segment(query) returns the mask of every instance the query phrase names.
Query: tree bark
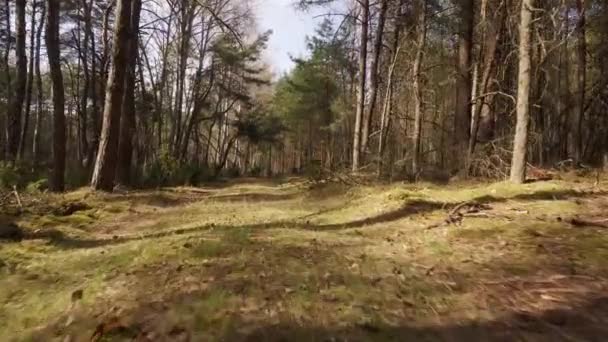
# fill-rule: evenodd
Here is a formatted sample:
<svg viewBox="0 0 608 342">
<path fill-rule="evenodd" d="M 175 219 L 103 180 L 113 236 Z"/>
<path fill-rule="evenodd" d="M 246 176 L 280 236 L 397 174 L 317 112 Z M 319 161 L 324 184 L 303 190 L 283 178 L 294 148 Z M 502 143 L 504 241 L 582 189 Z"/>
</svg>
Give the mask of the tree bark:
<svg viewBox="0 0 608 342">
<path fill-rule="evenodd" d="M 502 17 L 504 12 L 501 7 L 501 13 L 491 17 L 500 21 L 498 22 L 488 22 L 485 15 L 487 12 L 485 7 L 482 7 L 482 20 L 484 27 L 483 37 L 485 46 L 484 49 L 484 63 L 479 90 L 480 96 L 473 101 L 476 103 L 473 107 L 473 116 L 471 126 L 471 134 L 469 138 L 468 153 L 467 163 L 470 163 L 479 138 L 479 130 L 482 120 L 485 128 L 492 124 L 492 119 L 491 114 L 494 98 L 493 94 L 488 94 L 490 87 L 490 80 L 496 65 L 496 56 L 498 44 L 501 36 L 503 19 Z M 482 3 L 487 6 L 487 1 Z"/>
<path fill-rule="evenodd" d="M 46 6 L 44 2 L 40 2 L 41 10 L 40 21 L 36 35 L 35 67 L 36 87 L 37 93 L 36 106 L 36 110 L 34 122 L 34 129 L 32 143 L 32 148 L 33 170 L 37 170 L 40 160 L 39 150 L 40 140 L 40 131 L 42 115 L 43 100 L 43 88 L 42 77 L 40 67 L 41 38 L 46 18 Z"/>
<path fill-rule="evenodd" d="M 365 106 L 366 81 L 367 73 L 367 54 L 368 34 L 369 12 L 369 0 L 360 0 L 361 12 L 361 26 L 359 60 L 359 75 L 356 104 L 355 126 L 354 129 L 352 171 L 355 172 L 359 169 L 361 148 L 361 138 L 362 124 Z"/>
<path fill-rule="evenodd" d="M 86 167 L 88 155 L 89 155 L 88 128 L 88 102 L 90 91 L 90 86 L 94 81 L 95 77 L 91 83 L 91 73 L 89 69 L 89 44 L 92 34 L 91 14 L 93 4 L 90 0 L 88 5 L 86 0 L 81 0 L 81 5 L 83 9 L 84 31 L 84 40 L 82 45 L 80 54 L 82 62 L 84 78 L 80 107 L 80 157 L 82 165 Z M 95 59 L 94 50 L 92 52 L 93 60 Z"/>
<path fill-rule="evenodd" d="M 11 104 L 13 95 L 12 90 L 12 85 L 9 61 L 9 59 L 11 48 L 11 19 L 10 4 L 9 0 L 4 0 L 5 10 L 5 22 L 7 39 L 6 45 L 3 57 L 3 63 L 5 80 L 6 88 L 6 96 L 7 100 L 6 103 Z M 2 147 L 2 151 L 0 151 L 2 155 L 2 160 L 8 157 L 8 122 L 7 118 L 3 116 L 2 121 L 2 139 L 1 139 L 4 144 Z"/>
<path fill-rule="evenodd" d="M 129 53 L 128 62 L 126 70 L 125 91 L 123 100 L 120 127 L 120 134 L 118 156 L 117 180 L 120 184 L 127 185 L 131 185 L 131 170 L 133 150 L 133 141 L 136 130 L 135 101 L 135 78 L 138 54 L 139 32 L 139 25 L 141 6 L 141 0 L 133 0 L 132 3 L 130 27 L 129 48 Z"/>
<path fill-rule="evenodd" d="M 518 80 L 517 103 L 516 110 L 517 120 L 514 141 L 513 154 L 510 177 L 511 182 L 520 184 L 525 182 L 526 176 L 527 151 L 528 137 L 528 128 L 530 119 L 529 106 L 531 75 L 531 56 L 532 34 L 532 11 L 534 4 L 534 0 L 523 0 L 521 8 L 521 14 L 519 29 L 520 40 L 519 45 L 519 61 Z"/>
<path fill-rule="evenodd" d="M 383 46 L 383 38 L 386 19 L 386 15 L 388 8 L 388 0 L 381 0 L 381 7 L 378 20 L 378 25 L 376 31 L 374 46 L 374 52 L 370 67 L 370 100 L 369 107 L 367 112 L 366 119 L 363 123 L 361 140 L 361 151 L 364 152 L 367 150 L 368 142 L 371 132 L 370 132 L 377 103 L 379 80 L 379 70 L 378 72 Z"/>
<path fill-rule="evenodd" d="M 464 150 L 468 145 L 471 127 L 471 107 L 472 81 L 472 58 L 471 58 L 473 42 L 474 14 L 474 0 L 458 0 L 459 20 L 458 55 L 456 85 L 455 141 L 454 147 Z"/>
<path fill-rule="evenodd" d="M 21 133 L 19 148 L 19 159 L 23 159 L 24 157 L 30 118 L 32 97 L 34 78 L 34 59 L 36 39 L 36 20 L 37 2 L 33 1 L 31 6 L 32 10 L 30 25 L 30 39 L 29 62 L 26 86 L 24 115 L 23 118 L 23 127 Z"/>
<path fill-rule="evenodd" d="M 12 99 L 13 100 L 8 112 L 7 135 L 7 145 L 8 159 L 13 162 L 17 159 L 21 135 L 21 128 L 23 109 L 27 80 L 27 67 L 26 44 L 26 18 L 25 14 L 26 8 L 26 0 L 15 0 L 16 18 L 15 17 L 16 28 L 16 68 L 17 66 L 15 93 Z"/>
<path fill-rule="evenodd" d="M 64 109 L 65 96 L 64 94 L 63 77 L 61 69 L 60 56 L 59 33 L 60 0 L 47 0 L 47 14 L 46 41 L 49 65 L 52 84 L 53 110 L 53 171 L 51 179 L 50 186 L 53 191 L 63 191 L 65 186 L 64 181 L 66 150 L 66 129 Z"/>
<path fill-rule="evenodd" d="M 116 10 L 117 16 L 114 33 L 113 44 L 114 49 L 112 57 L 112 64 L 107 83 L 102 127 L 98 152 L 91 183 L 91 187 L 95 190 L 113 191 L 117 161 L 121 112 L 125 86 L 125 82 L 126 66 L 128 61 L 129 53 L 130 22 L 131 14 L 131 0 L 118 0 Z"/>
<path fill-rule="evenodd" d="M 575 111 L 573 116 L 575 119 L 573 139 L 574 149 L 574 160 L 577 165 L 583 160 L 583 122 L 585 113 L 586 83 L 586 71 L 587 67 L 586 56 L 587 52 L 586 37 L 586 19 L 585 0 L 576 0 L 578 20 L 576 27 L 576 62 L 577 68 L 576 72 L 577 88 L 574 110 Z"/>
<path fill-rule="evenodd" d="M 418 23 L 416 43 L 417 43 L 417 50 L 412 71 L 413 79 L 412 89 L 414 94 L 414 112 L 415 120 L 414 124 L 413 143 L 412 174 L 416 177 L 420 170 L 421 135 L 422 131 L 423 99 L 423 95 L 421 83 L 421 66 L 423 62 L 426 39 L 426 0 L 419 0 L 418 5 Z"/>
</svg>

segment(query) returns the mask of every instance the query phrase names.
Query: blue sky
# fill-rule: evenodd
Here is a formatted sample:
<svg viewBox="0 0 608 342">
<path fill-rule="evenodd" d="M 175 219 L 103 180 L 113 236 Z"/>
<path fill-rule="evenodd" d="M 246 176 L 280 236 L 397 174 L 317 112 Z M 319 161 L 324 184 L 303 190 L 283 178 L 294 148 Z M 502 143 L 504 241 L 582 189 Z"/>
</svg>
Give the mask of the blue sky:
<svg viewBox="0 0 608 342">
<path fill-rule="evenodd" d="M 289 71 L 293 64 L 288 55 L 297 57 L 305 55 L 306 51 L 306 46 L 305 37 L 313 33 L 316 26 L 323 18 L 314 18 L 315 15 L 322 13 L 322 9 L 307 12 L 303 12 L 296 9 L 293 4 L 295 0 L 256 0 L 257 4 L 255 7 L 260 31 L 264 31 L 270 29 L 274 32 L 270 40 L 266 57 L 272 66 L 273 71 L 278 75 L 285 72 Z"/>
</svg>

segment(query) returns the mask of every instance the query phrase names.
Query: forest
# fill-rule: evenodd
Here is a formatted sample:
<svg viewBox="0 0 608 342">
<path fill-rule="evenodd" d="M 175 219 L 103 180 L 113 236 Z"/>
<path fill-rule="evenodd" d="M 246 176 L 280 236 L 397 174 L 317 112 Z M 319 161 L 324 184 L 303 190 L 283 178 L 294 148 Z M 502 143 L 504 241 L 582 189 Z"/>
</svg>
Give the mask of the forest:
<svg viewBox="0 0 608 342">
<path fill-rule="evenodd" d="M 608 1 L 593 0 L 0 0 L 0 340 L 5 341 L 350 341 L 467 341 L 471 340 L 600 341 L 608 336 Z M 314 17 L 315 27 L 305 40 L 305 53 L 290 55 L 292 68 L 278 71 L 269 57 L 271 40 L 280 28 L 260 29 L 259 5 L 265 2 L 278 7 L 287 3 L 301 16 Z"/>
</svg>

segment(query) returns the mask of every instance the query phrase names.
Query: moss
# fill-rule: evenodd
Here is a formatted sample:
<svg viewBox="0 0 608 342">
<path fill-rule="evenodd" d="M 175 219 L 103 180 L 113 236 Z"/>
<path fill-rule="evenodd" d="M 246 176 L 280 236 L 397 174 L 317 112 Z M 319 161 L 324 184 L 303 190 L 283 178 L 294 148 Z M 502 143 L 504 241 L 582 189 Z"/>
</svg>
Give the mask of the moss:
<svg viewBox="0 0 608 342">
<path fill-rule="evenodd" d="M 429 184 L 323 188 L 309 192 L 299 185 L 281 187 L 273 184 L 231 183 L 224 188 L 206 188 L 197 203 L 170 191 L 136 192 L 123 195 L 96 194 L 84 189 L 63 195 L 41 195 L 45 201 L 85 201 L 92 209 L 64 217 L 24 214 L 18 223 L 31 230 L 44 226 L 60 229 L 67 241 L 29 240 L 0 246 L 0 340 L 25 339 L 28 331 L 60 320 L 71 303 L 71 292 L 83 288 L 84 321 L 94 328 L 97 311 L 114 306 L 139 306 L 146 308 L 149 302 L 164 301 L 169 309 L 143 313 L 155 316 L 170 330 L 176 326 L 192 329 L 194 340 L 213 340 L 239 330 L 253 331 L 257 326 L 289 322 L 322 326 L 358 326 L 365 324 L 383 329 L 404 321 L 420 324 L 429 322 L 496 319 L 486 308 L 478 286 L 494 279 L 537 276 L 543 272 L 562 272 L 572 263 L 578 272 L 605 274 L 608 255 L 608 241 L 603 231 L 572 227 L 553 219 L 559 215 L 584 214 L 589 209 L 572 199 L 592 195 L 574 191 L 570 183 L 558 181 L 515 186 L 508 183 L 465 183 L 440 186 Z M 489 203 L 496 218 L 465 217 L 462 225 L 425 230 L 424 225 L 445 219 L 446 209 L 469 199 Z M 238 199 L 229 201 L 207 200 L 210 194 Z M 336 224 L 322 232 L 311 230 L 316 224 Z M 339 225 L 359 220 L 364 224 L 350 228 Z M 414 210 L 396 215 L 385 215 L 412 206 Z M 250 310 L 240 310 L 246 300 Z M 511 209 L 526 209 L 528 213 L 517 212 Z M 380 216 L 382 220 L 364 221 Z M 373 337 L 383 337 L 382 330 Z M 497 311 L 510 309 L 498 306 Z M 495 291 L 486 285 L 485 291 Z"/>
<path fill-rule="evenodd" d="M 206 259 L 207 258 L 216 258 L 229 253 L 225 244 L 219 241 L 208 240 L 204 240 L 197 243 L 192 249 L 192 256 L 196 258 Z"/>
</svg>

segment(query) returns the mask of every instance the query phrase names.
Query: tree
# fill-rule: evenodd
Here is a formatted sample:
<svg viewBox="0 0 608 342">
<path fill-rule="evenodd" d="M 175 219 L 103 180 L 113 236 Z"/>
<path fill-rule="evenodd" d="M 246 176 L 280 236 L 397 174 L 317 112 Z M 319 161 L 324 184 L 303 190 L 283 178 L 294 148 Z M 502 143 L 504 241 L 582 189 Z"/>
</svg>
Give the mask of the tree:
<svg viewBox="0 0 608 342">
<path fill-rule="evenodd" d="M 458 55 L 456 85 L 456 103 L 455 126 L 455 133 L 456 145 L 460 148 L 468 146 L 471 126 L 471 106 L 472 80 L 472 54 L 473 38 L 474 16 L 474 0 L 458 0 L 459 21 L 458 44 Z"/>
<path fill-rule="evenodd" d="M 367 52 L 368 38 L 369 16 L 369 0 L 360 0 L 360 17 L 361 25 L 359 59 L 359 70 L 357 92 L 356 108 L 354 132 L 352 159 L 352 171 L 354 172 L 358 171 L 360 162 L 362 135 L 362 123 L 364 119 L 366 86 L 367 70 Z"/>
<path fill-rule="evenodd" d="M 378 91 L 380 78 L 379 75 L 379 66 L 383 48 L 383 39 L 386 19 L 386 15 L 388 10 L 388 0 L 381 0 L 381 6 L 375 36 L 373 56 L 370 67 L 370 101 L 368 110 L 362 128 L 362 136 L 361 149 L 364 153 L 367 150 L 368 142 L 371 132 L 370 131 L 372 125 L 373 117 L 377 107 Z"/>
<path fill-rule="evenodd" d="M 65 186 L 64 178 L 66 158 L 66 130 L 64 108 L 65 98 L 64 91 L 63 78 L 60 59 L 59 32 L 60 0 L 47 0 L 46 39 L 47 51 L 52 85 L 53 107 L 53 173 L 51 179 L 50 186 L 53 191 L 63 191 Z"/>
<path fill-rule="evenodd" d="M 414 94 L 414 122 L 413 145 L 412 172 L 416 177 L 420 170 L 421 144 L 422 127 L 423 105 L 423 92 L 421 83 L 422 79 L 421 71 L 424 55 L 426 41 L 427 27 L 427 4 L 426 0 L 417 0 L 417 15 L 418 19 L 417 24 L 416 54 L 412 70 L 412 77 L 413 79 L 412 86 Z"/>
<path fill-rule="evenodd" d="M 36 87 L 37 93 L 36 106 L 36 110 L 34 122 L 34 130 L 32 142 L 32 148 L 33 170 L 36 171 L 40 158 L 40 136 L 43 101 L 43 85 L 40 67 L 40 59 L 41 41 L 42 31 L 43 31 L 46 18 L 46 6 L 43 0 L 40 5 L 41 7 L 41 11 L 40 20 L 36 35 L 36 44 L 34 70 L 36 78 Z"/>
<path fill-rule="evenodd" d="M 24 101 L 26 91 L 27 75 L 26 37 L 26 0 L 15 0 L 16 16 L 16 54 L 17 72 L 15 92 L 9 110 L 7 129 L 7 145 L 8 159 L 14 162 L 18 155 L 21 133 L 21 125 Z"/>
<path fill-rule="evenodd" d="M 30 55 L 27 77 L 27 84 L 25 96 L 25 106 L 23 118 L 23 124 L 19 147 L 19 158 L 22 159 L 24 158 L 25 149 L 29 127 L 31 108 L 34 77 L 34 56 L 37 42 L 36 39 L 37 35 L 36 30 L 36 14 L 38 6 L 37 0 L 33 0 L 31 4 L 30 31 L 30 44 L 29 57 Z"/>
<path fill-rule="evenodd" d="M 510 178 L 513 183 L 524 183 L 526 178 L 527 151 L 528 145 L 528 130 L 530 118 L 529 108 L 530 104 L 531 66 L 532 26 L 532 21 L 533 17 L 532 13 L 534 4 L 534 0 L 522 0 L 519 29 L 519 61 L 516 116 L 517 116 Z"/>
<path fill-rule="evenodd" d="M 577 164 L 581 162 L 583 158 L 584 149 L 583 136 L 583 122 L 585 114 L 586 91 L 587 57 L 586 30 L 586 15 L 585 0 L 576 0 L 577 13 L 578 19 L 576 26 L 576 63 L 577 67 L 576 74 L 576 96 L 574 110 L 574 132 L 573 136 L 574 152 L 574 159 Z"/>
<path fill-rule="evenodd" d="M 129 53 L 129 38 L 131 34 L 130 22 L 131 20 L 131 1 L 127 0 L 117 0 L 116 12 L 117 14 L 116 26 L 114 30 L 112 64 L 107 83 L 106 91 L 106 95 L 100 139 L 99 148 L 91 182 L 91 187 L 95 190 L 113 191 L 116 171 L 120 124 L 122 105 L 124 95 L 126 70 Z"/>
<path fill-rule="evenodd" d="M 141 6 L 141 0 L 133 0 L 132 4 L 130 26 L 129 49 L 128 64 L 126 69 L 125 92 L 123 98 L 121 119 L 120 124 L 120 135 L 118 151 L 117 177 L 119 183 L 127 185 L 131 183 L 130 179 L 133 149 L 133 142 L 135 130 L 135 103 L 136 71 L 139 40 L 139 26 Z"/>
</svg>

